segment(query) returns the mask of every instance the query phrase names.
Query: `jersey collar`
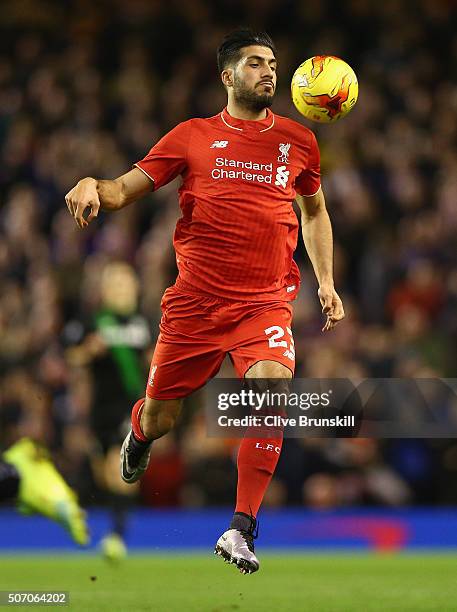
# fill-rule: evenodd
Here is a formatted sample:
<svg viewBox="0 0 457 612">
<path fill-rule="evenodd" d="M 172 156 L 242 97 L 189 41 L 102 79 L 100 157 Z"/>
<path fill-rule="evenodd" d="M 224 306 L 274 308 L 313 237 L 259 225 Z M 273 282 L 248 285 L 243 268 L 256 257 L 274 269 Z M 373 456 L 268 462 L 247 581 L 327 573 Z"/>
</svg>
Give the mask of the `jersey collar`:
<svg viewBox="0 0 457 612">
<path fill-rule="evenodd" d="M 272 128 L 275 122 L 275 118 L 274 114 L 270 109 L 266 109 L 267 113 L 266 118 L 262 120 L 244 120 L 232 117 L 228 112 L 226 106 L 220 114 L 221 119 L 226 126 L 234 130 L 240 131 L 255 130 L 260 133 L 268 130 Z"/>
</svg>

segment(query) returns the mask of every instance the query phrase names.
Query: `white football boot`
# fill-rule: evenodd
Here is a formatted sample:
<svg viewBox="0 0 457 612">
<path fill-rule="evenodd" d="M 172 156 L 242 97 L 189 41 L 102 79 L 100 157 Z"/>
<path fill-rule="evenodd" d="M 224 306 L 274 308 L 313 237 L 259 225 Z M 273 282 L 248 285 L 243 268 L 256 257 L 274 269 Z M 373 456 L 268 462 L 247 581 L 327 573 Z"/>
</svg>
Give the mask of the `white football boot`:
<svg viewBox="0 0 457 612">
<path fill-rule="evenodd" d="M 235 529 L 230 529 L 224 532 L 217 541 L 214 552 L 216 555 L 220 556 L 228 563 L 235 564 L 242 574 L 248 574 L 256 572 L 260 568 L 260 563 L 254 552 L 254 539 L 257 537 L 252 528 L 248 531 Z"/>
<path fill-rule="evenodd" d="M 132 430 L 130 430 L 125 439 L 122 445 L 120 455 L 120 472 L 122 480 L 127 483 L 131 484 L 139 480 L 147 469 L 149 463 L 151 450 L 152 441 L 148 445 L 139 443 L 134 440 Z"/>
</svg>

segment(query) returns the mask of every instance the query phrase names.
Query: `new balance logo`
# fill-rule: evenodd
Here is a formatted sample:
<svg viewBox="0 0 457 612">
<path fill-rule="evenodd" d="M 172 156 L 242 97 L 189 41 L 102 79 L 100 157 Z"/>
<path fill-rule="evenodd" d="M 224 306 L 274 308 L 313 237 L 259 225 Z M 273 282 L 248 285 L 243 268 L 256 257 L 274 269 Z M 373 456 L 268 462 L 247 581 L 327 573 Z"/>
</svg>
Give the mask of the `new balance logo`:
<svg viewBox="0 0 457 612">
<path fill-rule="evenodd" d="M 215 140 L 210 147 L 211 148 L 226 148 L 228 144 L 228 141 L 224 140 Z"/>
<path fill-rule="evenodd" d="M 285 189 L 286 189 L 289 176 L 289 172 L 286 168 L 286 166 L 280 166 L 277 168 L 277 172 L 275 180 L 275 184 L 276 186 L 280 186 Z"/>
</svg>

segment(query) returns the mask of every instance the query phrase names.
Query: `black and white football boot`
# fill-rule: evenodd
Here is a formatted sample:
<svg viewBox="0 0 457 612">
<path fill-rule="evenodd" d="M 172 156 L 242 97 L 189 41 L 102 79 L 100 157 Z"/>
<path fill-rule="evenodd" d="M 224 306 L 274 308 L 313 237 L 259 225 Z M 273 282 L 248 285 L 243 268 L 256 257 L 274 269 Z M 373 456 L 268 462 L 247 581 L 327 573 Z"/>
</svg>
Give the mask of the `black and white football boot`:
<svg viewBox="0 0 457 612">
<path fill-rule="evenodd" d="M 139 480 L 146 470 L 149 463 L 152 441 L 149 443 L 139 441 L 134 438 L 132 429 L 130 430 L 125 439 L 122 445 L 120 455 L 120 471 L 122 480 L 128 484 L 132 484 Z"/>
<path fill-rule="evenodd" d="M 250 574 L 259 570 L 260 563 L 255 554 L 254 545 L 254 540 L 258 535 L 258 527 L 256 530 L 256 519 L 252 516 L 246 518 L 250 519 L 250 526 L 246 529 L 233 527 L 234 521 L 232 521 L 231 527 L 221 535 L 216 544 L 214 554 L 222 557 L 226 563 L 235 564 L 242 574 Z"/>
</svg>

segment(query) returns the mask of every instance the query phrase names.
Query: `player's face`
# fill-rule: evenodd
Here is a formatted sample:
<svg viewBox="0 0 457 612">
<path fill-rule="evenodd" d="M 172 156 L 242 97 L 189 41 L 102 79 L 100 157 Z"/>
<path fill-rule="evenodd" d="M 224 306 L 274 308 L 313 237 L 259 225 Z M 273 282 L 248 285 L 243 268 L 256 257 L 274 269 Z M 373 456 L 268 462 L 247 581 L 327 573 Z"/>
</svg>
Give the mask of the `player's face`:
<svg viewBox="0 0 457 612">
<path fill-rule="evenodd" d="M 276 60 L 272 50 L 267 47 L 254 45 L 242 49 L 242 57 L 239 61 L 234 69 L 233 76 L 233 95 L 235 100 L 240 104 L 251 110 L 258 111 L 271 106 L 276 87 Z"/>
</svg>

